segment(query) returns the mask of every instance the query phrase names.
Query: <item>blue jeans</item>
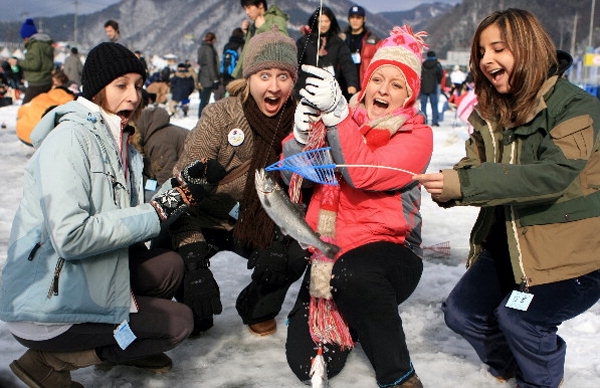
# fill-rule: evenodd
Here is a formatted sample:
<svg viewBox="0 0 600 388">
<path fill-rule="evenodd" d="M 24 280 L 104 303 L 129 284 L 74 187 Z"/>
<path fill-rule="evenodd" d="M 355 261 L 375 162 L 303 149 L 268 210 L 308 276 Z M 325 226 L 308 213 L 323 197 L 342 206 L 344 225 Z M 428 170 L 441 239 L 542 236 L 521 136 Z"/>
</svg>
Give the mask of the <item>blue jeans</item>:
<svg viewBox="0 0 600 388">
<path fill-rule="evenodd" d="M 427 121 L 427 115 L 426 110 L 427 106 L 427 102 L 429 98 L 429 101 L 431 106 L 432 116 L 431 125 L 435 125 L 439 124 L 438 98 L 439 95 L 437 91 L 430 93 L 421 93 L 420 97 L 421 103 L 421 110 L 425 116 L 426 123 Z"/>
<path fill-rule="evenodd" d="M 558 326 L 563 322 L 584 312 L 596 303 L 600 298 L 600 270 L 576 278 L 532 287 L 528 291 L 535 296 L 526 312 L 504 307 L 512 290 L 517 288 L 512 277 L 512 271 L 507 257 L 497 258 L 487 251 L 483 251 L 480 257 L 467 271 L 454 288 L 442 306 L 447 326 L 465 338 L 472 346 L 481 360 L 488 365 L 491 374 L 500 377 L 516 377 L 518 386 L 522 388 L 557 388 L 563 378 L 566 349 L 566 343 L 557 333 Z"/>
</svg>

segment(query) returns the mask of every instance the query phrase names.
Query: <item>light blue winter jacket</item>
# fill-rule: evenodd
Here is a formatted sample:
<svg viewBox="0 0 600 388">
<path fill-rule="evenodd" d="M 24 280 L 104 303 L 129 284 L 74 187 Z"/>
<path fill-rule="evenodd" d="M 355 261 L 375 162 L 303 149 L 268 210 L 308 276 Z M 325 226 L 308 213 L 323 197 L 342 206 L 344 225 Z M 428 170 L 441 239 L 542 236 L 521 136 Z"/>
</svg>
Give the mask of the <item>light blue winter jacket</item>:
<svg viewBox="0 0 600 388">
<path fill-rule="evenodd" d="M 6 265 L 3 270 L 0 288 L 0 319 L 7 321 L 25 321 L 59 323 L 81 323 L 85 322 L 118 323 L 128 319 L 131 299 L 128 260 L 128 246 L 158 236 L 160 229 L 159 217 L 150 204 L 137 205 L 138 192 L 129 193 L 115 143 L 99 112 L 93 113 L 77 100 L 55 108 L 42 119 L 32 134 L 32 142 L 37 149 L 26 166 L 23 185 L 24 189 L 23 197 L 15 216 L 9 241 Z M 141 177 L 140 156 L 130 151 L 130 166 L 137 164 L 138 168 L 130 168 L 132 187 L 140 187 Z"/>
</svg>

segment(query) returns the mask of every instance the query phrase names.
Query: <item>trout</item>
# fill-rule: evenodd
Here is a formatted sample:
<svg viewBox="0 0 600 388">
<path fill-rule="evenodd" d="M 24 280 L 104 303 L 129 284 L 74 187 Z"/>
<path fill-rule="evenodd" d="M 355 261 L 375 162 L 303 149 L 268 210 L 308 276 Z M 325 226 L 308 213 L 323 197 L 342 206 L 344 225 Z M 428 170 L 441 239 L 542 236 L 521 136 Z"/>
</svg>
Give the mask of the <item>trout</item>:
<svg viewBox="0 0 600 388">
<path fill-rule="evenodd" d="M 288 235 L 297 241 L 303 249 L 310 247 L 318 248 L 328 258 L 333 259 L 340 250 L 338 246 L 326 242 L 320 239 L 319 235 L 307 224 L 299 205 L 292 203 L 289 197 L 279 185 L 270 177 L 264 169 L 260 169 L 255 171 L 255 187 L 262 206 L 266 212 L 273 221 L 280 229 L 283 234 Z"/>
</svg>

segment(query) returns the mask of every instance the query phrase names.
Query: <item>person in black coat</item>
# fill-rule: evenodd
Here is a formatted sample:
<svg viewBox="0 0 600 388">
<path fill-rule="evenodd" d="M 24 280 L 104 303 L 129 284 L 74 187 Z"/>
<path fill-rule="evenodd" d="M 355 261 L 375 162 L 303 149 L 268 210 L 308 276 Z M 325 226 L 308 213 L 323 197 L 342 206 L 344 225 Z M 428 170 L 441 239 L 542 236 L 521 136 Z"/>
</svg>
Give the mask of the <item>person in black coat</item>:
<svg viewBox="0 0 600 388">
<path fill-rule="evenodd" d="M 325 69 L 331 72 L 339 82 L 343 79 L 347 89 L 342 91 L 347 99 L 359 90 L 358 75 L 351 53 L 348 47 L 339 35 L 341 30 L 333 11 L 327 7 L 320 9 L 315 10 L 309 19 L 308 24 L 303 29 L 304 35 L 297 40 L 298 60 L 299 64 L 307 64 L 317 66 Z M 298 81 L 295 86 L 295 92 L 297 97 L 299 91 L 305 84 L 307 74 L 301 71 L 299 75 Z M 317 64 L 317 49 L 319 50 L 318 59 Z M 316 44 L 320 37 L 320 45 Z"/>
<path fill-rule="evenodd" d="M 427 103 L 429 99 L 432 114 L 431 121 L 431 126 L 439 126 L 439 121 L 438 98 L 440 90 L 441 81 L 443 76 L 443 69 L 440 62 L 437 59 L 435 51 L 427 51 L 427 59 L 422 63 L 421 86 L 421 92 L 420 96 L 421 102 L 421 110 L 425 116 L 427 122 Z"/>
</svg>

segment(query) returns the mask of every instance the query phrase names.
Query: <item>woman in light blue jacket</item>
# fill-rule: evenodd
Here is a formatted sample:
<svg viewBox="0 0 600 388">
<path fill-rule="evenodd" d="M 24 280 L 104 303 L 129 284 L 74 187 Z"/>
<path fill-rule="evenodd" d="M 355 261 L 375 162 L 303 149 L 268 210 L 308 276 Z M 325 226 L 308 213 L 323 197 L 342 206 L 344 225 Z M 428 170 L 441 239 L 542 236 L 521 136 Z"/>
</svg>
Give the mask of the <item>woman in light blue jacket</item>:
<svg viewBox="0 0 600 388">
<path fill-rule="evenodd" d="M 171 187 L 148 203 L 141 203 L 141 158 L 128 143 L 128 121 L 139 114 L 145 69 L 132 52 L 118 44 L 105 42 L 90 51 L 83 72 L 83 96 L 48 113 L 34 130 L 32 139 L 37 150 L 26 166 L 23 197 L 13 222 L 0 289 L 0 317 L 18 341 L 30 349 L 10 365 L 11 369 L 23 382 L 33 387 L 58 387 L 81 386 L 71 381 L 70 370 L 102 362 L 126 364 L 161 371 L 169 370 L 173 362 L 163 352 L 173 348 L 188 336 L 193 326 L 192 314 L 187 306 L 171 301 L 183 275 L 183 263 L 179 254 L 164 250 L 148 250 L 143 242 L 157 236 L 163 224 L 203 197 L 202 176 L 206 166 L 198 161 L 184 170 Z"/>
</svg>

